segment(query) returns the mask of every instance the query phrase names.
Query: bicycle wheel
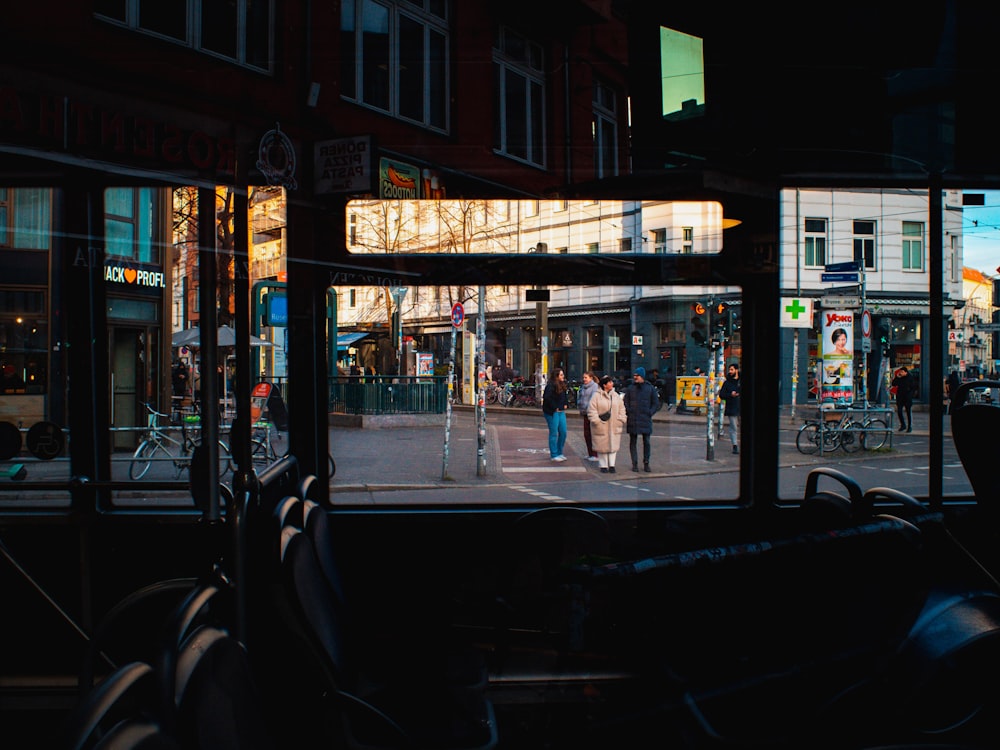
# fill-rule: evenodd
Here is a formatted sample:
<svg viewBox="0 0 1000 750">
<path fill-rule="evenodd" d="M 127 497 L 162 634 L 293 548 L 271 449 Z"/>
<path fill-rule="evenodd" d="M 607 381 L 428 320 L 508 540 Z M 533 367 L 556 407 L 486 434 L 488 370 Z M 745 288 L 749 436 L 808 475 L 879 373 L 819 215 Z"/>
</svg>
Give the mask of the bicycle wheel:
<svg viewBox="0 0 1000 750">
<path fill-rule="evenodd" d="M 217 477 L 221 478 L 233 467 L 233 460 L 231 452 L 229 448 L 223 440 L 218 441 Z M 200 447 L 200 440 L 191 440 L 180 457 L 174 459 L 179 471 L 186 469 L 190 470 L 194 452 L 194 449 Z"/>
<path fill-rule="evenodd" d="M 796 447 L 802 453 L 808 455 L 814 454 L 819 451 L 821 437 L 818 423 L 809 422 L 805 424 L 799 429 L 796 440 Z"/>
<path fill-rule="evenodd" d="M 146 439 L 140 444 L 133 455 L 129 468 L 129 475 L 132 480 L 137 480 L 142 478 L 148 471 L 151 466 L 156 454 L 162 451 L 166 457 L 167 451 L 158 442 Z"/>
<path fill-rule="evenodd" d="M 862 441 L 863 447 L 867 450 L 877 450 L 883 447 L 889 439 L 889 431 L 885 422 L 881 419 L 870 419 L 865 422 L 865 429 L 862 435 Z"/>
<path fill-rule="evenodd" d="M 252 463 L 256 466 L 262 466 L 270 464 L 274 459 L 274 451 L 269 441 L 264 437 L 259 437 L 251 441 L 251 453 Z"/>
<path fill-rule="evenodd" d="M 840 441 L 840 446 L 846 453 L 854 453 L 861 449 L 863 430 L 862 424 L 851 420 L 847 420 L 838 428 Z"/>
<path fill-rule="evenodd" d="M 496 404 L 498 396 L 497 393 L 497 389 L 493 388 L 486 388 L 486 404 Z"/>
</svg>

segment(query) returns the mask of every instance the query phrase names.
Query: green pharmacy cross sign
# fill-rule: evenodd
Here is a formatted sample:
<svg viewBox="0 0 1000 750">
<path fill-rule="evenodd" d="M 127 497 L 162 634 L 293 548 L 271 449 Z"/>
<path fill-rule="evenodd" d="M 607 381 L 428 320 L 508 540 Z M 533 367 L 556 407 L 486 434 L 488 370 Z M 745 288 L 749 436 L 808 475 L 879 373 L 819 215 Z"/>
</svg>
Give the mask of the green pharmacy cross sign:
<svg viewBox="0 0 1000 750">
<path fill-rule="evenodd" d="M 785 312 L 791 316 L 793 320 L 798 320 L 799 315 L 805 313 L 807 309 L 798 299 L 794 299 L 792 304 L 785 307 Z"/>
<path fill-rule="evenodd" d="M 813 317 L 813 299 L 787 298 L 782 298 L 780 309 L 781 326 L 788 328 L 811 328 Z"/>
</svg>

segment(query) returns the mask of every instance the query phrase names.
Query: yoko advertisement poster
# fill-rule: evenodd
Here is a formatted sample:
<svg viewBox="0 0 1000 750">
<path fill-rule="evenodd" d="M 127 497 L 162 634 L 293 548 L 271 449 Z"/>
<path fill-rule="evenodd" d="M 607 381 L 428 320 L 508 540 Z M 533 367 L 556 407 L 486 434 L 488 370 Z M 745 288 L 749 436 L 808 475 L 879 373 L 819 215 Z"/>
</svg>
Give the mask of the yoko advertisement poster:
<svg viewBox="0 0 1000 750">
<path fill-rule="evenodd" d="M 822 325 L 820 336 L 822 343 L 821 378 L 821 387 L 820 396 L 822 408 L 833 408 L 843 405 L 849 405 L 854 401 L 853 344 L 854 315 L 852 311 L 836 311 L 824 310 L 821 317 Z"/>
</svg>

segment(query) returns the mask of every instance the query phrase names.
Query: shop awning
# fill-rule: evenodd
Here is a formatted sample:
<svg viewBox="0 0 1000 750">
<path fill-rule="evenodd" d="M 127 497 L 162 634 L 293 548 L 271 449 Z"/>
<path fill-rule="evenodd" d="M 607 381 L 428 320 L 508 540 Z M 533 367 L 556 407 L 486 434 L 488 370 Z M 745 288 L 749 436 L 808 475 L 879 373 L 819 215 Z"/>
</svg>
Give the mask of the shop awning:
<svg viewBox="0 0 1000 750">
<path fill-rule="evenodd" d="M 368 332 L 349 332 L 345 333 L 339 333 L 337 339 L 337 345 L 339 351 L 341 349 L 345 350 L 361 339 L 367 336 Z"/>
</svg>

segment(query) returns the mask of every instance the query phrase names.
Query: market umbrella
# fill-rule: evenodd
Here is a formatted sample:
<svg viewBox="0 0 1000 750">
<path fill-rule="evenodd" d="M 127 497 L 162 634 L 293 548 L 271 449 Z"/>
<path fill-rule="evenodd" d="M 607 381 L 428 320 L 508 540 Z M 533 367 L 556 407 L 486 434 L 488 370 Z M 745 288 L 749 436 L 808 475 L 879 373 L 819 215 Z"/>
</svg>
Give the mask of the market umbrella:
<svg viewBox="0 0 1000 750">
<path fill-rule="evenodd" d="M 178 347 L 185 346 L 197 349 L 200 345 L 200 329 L 196 327 L 183 330 L 172 335 L 172 347 Z M 219 347 L 232 347 L 236 345 L 235 330 L 230 326 L 224 325 L 219 327 L 217 337 Z M 273 347 L 272 343 L 250 334 L 250 347 Z"/>
</svg>

